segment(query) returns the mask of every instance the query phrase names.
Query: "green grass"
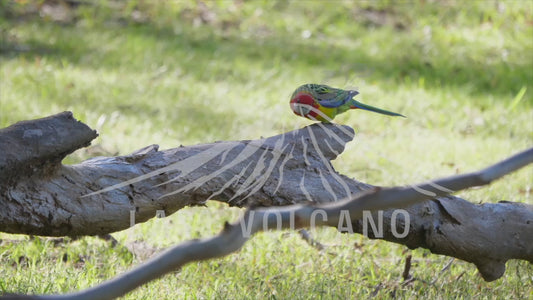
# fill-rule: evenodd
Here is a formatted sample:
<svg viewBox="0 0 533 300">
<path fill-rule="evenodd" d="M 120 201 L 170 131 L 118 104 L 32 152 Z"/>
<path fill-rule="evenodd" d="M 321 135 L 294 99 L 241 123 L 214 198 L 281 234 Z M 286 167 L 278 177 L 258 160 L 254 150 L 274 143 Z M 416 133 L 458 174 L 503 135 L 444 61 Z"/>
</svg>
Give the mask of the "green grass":
<svg viewBox="0 0 533 300">
<path fill-rule="evenodd" d="M 334 163 L 337 170 L 359 180 L 378 185 L 400 185 L 478 169 L 533 145 L 533 3 L 526 1 L 413 2 L 377 1 L 373 2 L 269 1 L 242 2 L 214 1 L 199 6 L 193 1 L 131 1 L 123 6 L 100 0 L 71 11 L 73 21 L 62 23 L 28 13 L 28 1 L 0 3 L 0 128 L 20 120 L 40 117 L 66 110 L 101 133 L 90 150 L 81 150 L 68 157 L 66 163 L 76 163 L 91 156 L 124 154 L 153 143 L 165 148 L 224 140 L 250 139 L 277 134 L 310 124 L 308 120 L 294 117 L 287 104 L 292 90 L 302 83 L 318 82 L 346 88 L 359 87 L 361 101 L 405 114 L 408 119 L 390 118 L 363 112 L 341 114 L 336 121 L 354 127 L 358 135 Z M 310 247 L 291 231 L 257 234 L 240 252 L 219 260 L 191 264 L 128 295 L 126 299 L 183 298 L 329 298 L 391 297 L 470 298 L 527 298 L 533 295 L 533 268 L 525 262 L 510 261 L 504 278 L 485 284 L 472 264 L 456 261 L 430 285 L 449 258 L 380 241 L 336 233 L 333 229 L 322 229 L 314 234 L 321 242 L 332 245 L 324 254 Z M 66 292 L 95 285 L 136 265 L 146 257 L 133 255 L 120 246 L 116 248 L 92 237 L 57 245 L 48 240 L 1 234 L 2 239 L 22 239 L 20 243 L 3 242 L 0 246 L 0 291 L 24 293 Z M 147 247 L 165 248 L 185 240 L 217 234 L 225 220 L 235 220 L 241 211 L 212 201 L 207 208 L 186 208 L 167 218 L 154 220 L 114 234 L 122 246 L 137 242 Z M 474 203 L 507 200 L 533 204 L 531 191 L 533 170 L 531 166 L 483 188 L 458 194 Z M 407 252 L 414 256 L 413 275 L 422 279 L 402 287 L 401 274 Z"/>
</svg>

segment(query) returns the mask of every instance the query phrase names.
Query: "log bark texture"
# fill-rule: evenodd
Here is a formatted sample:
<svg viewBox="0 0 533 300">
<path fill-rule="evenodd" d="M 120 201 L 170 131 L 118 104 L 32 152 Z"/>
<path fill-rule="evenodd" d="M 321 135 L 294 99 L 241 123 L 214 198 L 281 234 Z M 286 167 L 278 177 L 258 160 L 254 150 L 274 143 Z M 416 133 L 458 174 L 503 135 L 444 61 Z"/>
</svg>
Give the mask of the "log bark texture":
<svg viewBox="0 0 533 300">
<path fill-rule="evenodd" d="M 0 131 L 0 149 L 3 153 L 0 163 L 0 231 L 15 233 L 55 236 L 97 235 L 118 231 L 129 227 L 132 212 L 137 222 L 143 222 L 155 216 L 158 210 L 164 210 L 166 216 L 187 205 L 201 205 L 208 199 L 223 201 L 235 206 L 276 206 L 307 202 L 307 206 L 288 207 L 284 210 L 303 210 L 308 213 L 316 209 L 327 210 L 328 221 L 316 224 L 334 226 L 338 224 L 339 212 L 343 209 L 349 211 L 354 232 L 362 232 L 362 211 L 368 210 L 378 214 L 383 209 L 384 236 L 370 236 L 406 245 L 411 248 L 424 247 L 436 253 L 457 257 L 475 264 L 484 278 L 490 281 L 503 275 L 506 261 L 510 259 L 522 259 L 533 263 L 533 206 L 520 203 L 475 204 L 447 194 L 457 190 L 488 183 L 533 161 L 533 149 L 529 150 L 511 159 L 479 172 L 407 187 L 387 188 L 374 187 L 349 178 L 336 172 L 330 162 L 342 152 L 346 143 L 353 139 L 353 130 L 346 126 L 319 123 L 297 130 L 260 140 L 224 142 L 183 147 L 160 151 L 156 145 L 146 147 L 127 156 L 93 158 L 76 165 L 67 166 L 60 163 L 66 155 L 81 147 L 88 145 L 97 133 L 74 119 L 71 113 L 63 113 L 48 118 L 18 123 Z M 392 224 L 400 231 L 407 225 L 403 218 L 392 218 L 396 208 L 404 208 L 409 214 L 409 234 L 403 239 L 391 232 Z M 306 227 L 310 222 L 301 216 L 297 227 Z M 201 254 L 208 259 L 225 253 Z M 237 244 L 230 247 L 233 251 L 241 247 Z"/>
<path fill-rule="evenodd" d="M 186 206 L 203 204 L 209 199 L 223 201 L 236 206 L 260 206 L 285 205 L 310 201 L 331 202 L 346 198 L 369 187 L 337 173 L 329 162 L 343 151 L 345 143 L 353 139 L 353 130 L 348 127 L 316 125 L 264 139 L 195 145 L 159 151 L 157 145 L 148 146 L 129 155 L 114 157 L 96 157 L 75 165 L 61 165 L 61 160 L 68 154 L 89 143 L 97 135 L 94 131 L 74 119 L 71 113 L 63 113 L 53 117 L 27 122 L 21 122 L 0 131 L 0 149 L 10 154 L 0 162 L 1 177 L 0 188 L 0 231 L 7 232 L 51 236 L 97 235 L 119 231 L 130 227 L 132 213 L 136 223 L 144 222 L 154 217 L 162 209 L 167 216 Z"/>
</svg>

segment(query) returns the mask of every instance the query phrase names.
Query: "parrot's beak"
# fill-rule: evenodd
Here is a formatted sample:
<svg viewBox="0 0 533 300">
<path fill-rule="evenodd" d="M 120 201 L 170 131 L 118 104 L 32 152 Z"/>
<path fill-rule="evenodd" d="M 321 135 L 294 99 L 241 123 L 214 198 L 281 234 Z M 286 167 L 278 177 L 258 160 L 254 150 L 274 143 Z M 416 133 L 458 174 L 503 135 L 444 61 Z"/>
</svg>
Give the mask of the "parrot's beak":
<svg viewBox="0 0 533 300">
<path fill-rule="evenodd" d="M 349 93 L 350 97 L 353 97 L 359 94 L 359 92 L 355 90 L 350 90 Z"/>
</svg>

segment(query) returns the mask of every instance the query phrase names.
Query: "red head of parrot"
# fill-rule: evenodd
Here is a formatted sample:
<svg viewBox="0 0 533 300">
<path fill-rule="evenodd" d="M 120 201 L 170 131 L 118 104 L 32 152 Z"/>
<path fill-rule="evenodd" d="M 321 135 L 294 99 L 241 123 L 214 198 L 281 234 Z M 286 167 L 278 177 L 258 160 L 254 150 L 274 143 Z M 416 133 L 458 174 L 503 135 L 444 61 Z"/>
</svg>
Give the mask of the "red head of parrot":
<svg viewBox="0 0 533 300">
<path fill-rule="evenodd" d="M 317 102 L 312 95 L 303 91 L 298 93 L 291 99 L 290 104 L 292 111 L 297 115 L 308 118 L 308 119 L 317 120 L 322 117 L 317 113 L 320 106 Z"/>
</svg>

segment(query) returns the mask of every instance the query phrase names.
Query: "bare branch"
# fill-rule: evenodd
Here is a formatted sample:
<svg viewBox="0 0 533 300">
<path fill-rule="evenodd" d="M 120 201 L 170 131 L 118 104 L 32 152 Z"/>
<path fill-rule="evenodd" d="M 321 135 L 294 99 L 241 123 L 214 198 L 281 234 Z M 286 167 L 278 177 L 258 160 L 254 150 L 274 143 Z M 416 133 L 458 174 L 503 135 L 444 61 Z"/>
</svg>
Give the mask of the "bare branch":
<svg viewBox="0 0 533 300">
<path fill-rule="evenodd" d="M 95 136 L 95 132 L 64 114 L 55 117 L 62 119 L 63 130 L 52 126 L 54 117 L 36 121 L 43 135 L 37 135 L 35 125 L 17 124 L 0 132 L 17 137 L 31 149 L 19 157 L 11 153 L 11 159 L 0 160 L 0 231 L 46 235 L 63 235 L 104 234 L 128 227 L 132 210 L 138 223 L 150 219 L 161 208 L 168 215 L 186 205 L 199 204 L 210 198 L 241 206 L 251 205 L 260 206 L 308 203 L 282 207 L 250 209 L 239 222 L 225 225 L 224 230 L 213 238 L 190 241 L 170 249 L 145 264 L 99 286 L 63 297 L 78 296 L 82 299 L 109 299 L 123 295 L 140 285 L 179 268 L 189 262 L 220 257 L 239 250 L 252 234 L 263 230 L 263 223 L 270 228 L 305 228 L 313 225 L 338 227 L 345 223 L 344 231 L 364 232 L 362 217 L 365 212 L 382 215 L 384 225 L 390 225 L 381 237 L 375 234 L 368 236 L 404 244 L 411 248 L 424 247 L 434 252 L 459 258 L 474 263 L 487 282 L 503 276 L 506 260 L 523 259 L 533 263 L 533 235 L 529 234 L 533 225 L 533 207 L 525 204 L 505 203 L 476 205 L 447 194 L 467 188 L 487 184 L 532 162 L 533 149 L 527 150 L 481 171 L 403 187 L 382 188 L 370 186 L 350 179 L 336 172 L 329 162 L 343 151 L 345 143 L 354 138 L 351 128 L 330 124 L 317 124 L 284 134 L 260 140 L 215 143 L 158 151 L 156 146 L 147 147 L 127 156 L 94 158 L 74 166 L 62 166 L 59 162 L 63 157 Z M 17 139 L 0 139 L 0 150 L 17 149 Z M 55 137 L 58 144 L 40 151 L 39 144 Z M 62 142 L 59 137 L 80 136 L 73 142 Z M 404 237 L 398 237 L 393 231 L 399 228 L 408 231 Z M 399 208 L 404 208 L 404 219 L 398 217 Z M 60 299 L 64 296 L 42 296 L 46 299 Z M 76 136 L 71 128 L 83 133 Z M 55 130 L 45 130 L 49 125 Z M 47 163 L 37 164 L 42 159 Z"/>
<path fill-rule="evenodd" d="M 329 162 L 343 151 L 345 144 L 353 138 L 353 130 L 347 126 L 327 125 L 318 124 L 264 139 L 245 141 L 222 142 L 183 147 L 159 151 L 157 145 L 149 146 L 126 156 L 93 158 L 76 165 L 69 166 L 59 164 L 66 154 L 86 144 L 97 135 L 86 126 L 64 113 L 53 117 L 17 124 L 7 128 L 3 132 L 18 132 L 5 139 L 0 135 L 0 148 L 8 153 L 10 148 L 16 151 L 5 155 L 12 158 L 0 161 L 0 174 L 9 181 L 0 179 L 0 231 L 14 233 L 54 236 L 97 235 L 119 231 L 150 219 L 161 211 L 167 216 L 188 205 L 203 205 L 208 198 L 243 207 L 252 205 L 259 206 L 283 205 L 312 201 L 333 202 L 357 193 L 369 187 L 337 173 Z M 21 176 L 15 170 L 32 169 Z M 20 151 L 21 145 L 27 147 L 28 151 Z M 51 162 L 39 165 L 33 161 Z M 64 137 L 74 137 L 74 142 Z"/>
<path fill-rule="evenodd" d="M 417 193 L 413 193 L 413 188 L 377 188 L 354 198 L 341 201 L 335 203 L 298 205 L 274 208 L 261 208 L 247 211 L 243 217 L 237 222 L 232 224 L 226 223 L 220 234 L 210 238 L 189 241 L 173 247 L 136 268 L 98 286 L 87 290 L 67 295 L 57 296 L 42 296 L 38 299 L 63 299 L 63 297 L 77 297 L 77 299 L 110 299 L 121 296 L 141 285 L 180 268 L 187 263 L 195 261 L 200 261 L 224 256 L 239 250 L 250 236 L 265 229 L 265 223 L 269 229 L 278 228 L 290 229 L 310 227 L 316 220 L 317 225 L 338 227 L 343 211 L 347 210 L 350 216 L 361 216 L 363 211 L 389 208 L 394 207 L 404 207 L 415 202 L 430 199 L 430 195 Z M 496 179 L 529 163 L 530 159 L 523 159 L 525 154 L 531 155 L 532 148 L 486 169 L 491 174 L 492 179 Z M 482 172 L 450 177 L 433 182 L 438 183 L 444 183 L 457 189 L 462 189 L 481 184 L 476 178 L 486 173 Z M 530 235 L 523 240 L 529 247 L 526 259 L 533 261 L 532 241 L 533 236 Z M 477 265 L 485 279 L 496 279 L 489 277 L 496 275 L 490 269 L 482 269 Z M 318 210 L 325 211 L 327 218 L 314 220 L 314 213 Z M 494 172 L 496 166 L 512 165 L 514 168 L 506 168 L 506 172 L 502 171 Z M 433 186 L 426 184 L 418 184 L 422 187 Z M 473 183 L 468 186 L 463 183 L 465 181 Z"/>
<path fill-rule="evenodd" d="M 6 181 L 12 183 L 22 176 L 30 176 L 37 171 L 47 170 L 48 166 L 54 168 L 59 166 L 62 159 L 67 155 L 78 149 L 89 145 L 91 141 L 99 135 L 93 130 L 86 125 L 74 119 L 71 112 L 64 112 L 59 114 L 38 120 L 24 121 L 19 122 L 9 127 L 0 130 L 0 174 L 0 181 L 4 186 Z"/>
</svg>

